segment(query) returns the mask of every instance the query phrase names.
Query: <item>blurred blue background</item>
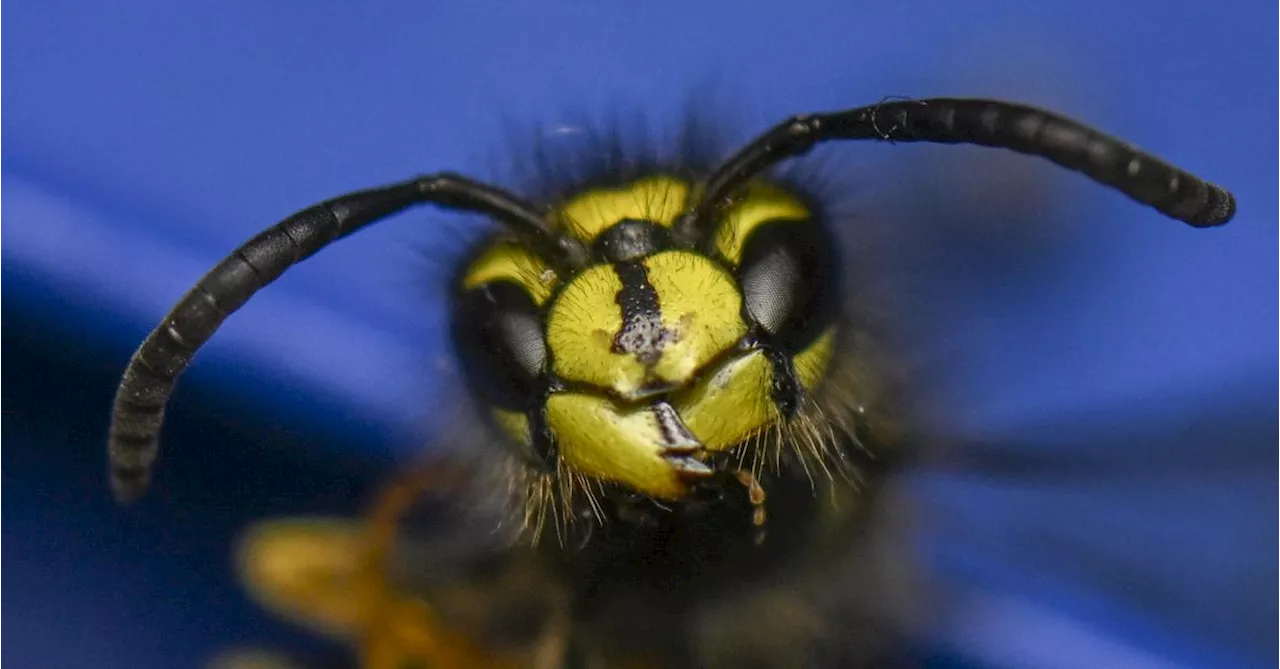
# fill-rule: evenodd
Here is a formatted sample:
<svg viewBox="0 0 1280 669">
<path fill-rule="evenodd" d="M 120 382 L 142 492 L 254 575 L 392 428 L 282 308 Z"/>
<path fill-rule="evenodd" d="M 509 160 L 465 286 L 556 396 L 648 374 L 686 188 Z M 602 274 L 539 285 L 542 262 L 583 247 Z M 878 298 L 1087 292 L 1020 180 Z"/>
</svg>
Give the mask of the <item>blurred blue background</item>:
<svg viewBox="0 0 1280 669">
<path fill-rule="evenodd" d="M 442 325 L 441 240 L 420 211 L 360 234 L 293 271 L 235 316 L 205 350 L 176 393 L 164 441 L 169 445 L 152 496 L 127 514 L 112 507 L 103 482 L 103 441 L 114 384 L 133 348 L 193 281 L 240 242 L 292 211 L 335 194 L 443 168 L 499 177 L 517 126 L 549 134 L 574 114 L 636 109 L 669 129 L 695 92 L 710 90 L 714 115 L 736 141 L 792 113 L 857 106 L 888 96 L 997 96 L 1041 105 L 1084 119 L 1235 191 L 1239 217 L 1222 230 L 1191 231 L 1074 176 L 1022 157 L 968 148 L 841 146 L 859 216 L 902 224 L 910 299 L 931 307 L 917 322 L 934 435 L 966 457 L 911 478 L 926 518 L 919 548 L 948 589 L 923 654 L 939 664 L 1000 667 L 1169 666 L 1275 666 L 1276 505 L 1277 234 L 1273 6 L 1266 3 L 1115 2 L 709 3 L 469 3 L 235 2 L 187 4 L 136 0 L 118 3 L 10 2 L 3 30 L 3 357 L 3 588 L 3 659 L 25 667 L 192 667 L 226 645 L 258 643 L 302 649 L 308 639 L 256 612 L 235 589 L 227 562 L 233 533 L 252 518 L 289 513 L 350 513 L 394 459 L 421 445 L 436 423 L 432 399 L 452 391 Z"/>
</svg>

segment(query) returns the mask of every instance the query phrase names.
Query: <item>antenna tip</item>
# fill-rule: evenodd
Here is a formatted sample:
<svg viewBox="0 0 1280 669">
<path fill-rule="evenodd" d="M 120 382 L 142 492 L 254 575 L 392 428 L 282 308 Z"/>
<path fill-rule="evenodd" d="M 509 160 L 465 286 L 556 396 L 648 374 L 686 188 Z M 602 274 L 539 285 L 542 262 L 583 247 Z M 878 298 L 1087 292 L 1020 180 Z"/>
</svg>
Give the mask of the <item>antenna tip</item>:
<svg viewBox="0 0 1280 669">
<path fill-rule="evenodd" d="M 1222 188 L 1212 184 L 1207 184 L 1207 198 L 1203 205 L 1190 215 L 1179 217 L 1183 221 L 1194 227 L 1201 228 L 1215 227 L 1228 223 L 1235 216 L 1237 205 L 1234 196 L 1229 192 Z"/>
<path fill-rule="evenodd" d="M 151 473 L 146 468 L 136 469 L 125 469 L 113 468 L 110 475 L 110 485 L 113 496 L 117 503 L 123 506 L 131 505 L 144 495 L 148 487 Z"/>
</svg>

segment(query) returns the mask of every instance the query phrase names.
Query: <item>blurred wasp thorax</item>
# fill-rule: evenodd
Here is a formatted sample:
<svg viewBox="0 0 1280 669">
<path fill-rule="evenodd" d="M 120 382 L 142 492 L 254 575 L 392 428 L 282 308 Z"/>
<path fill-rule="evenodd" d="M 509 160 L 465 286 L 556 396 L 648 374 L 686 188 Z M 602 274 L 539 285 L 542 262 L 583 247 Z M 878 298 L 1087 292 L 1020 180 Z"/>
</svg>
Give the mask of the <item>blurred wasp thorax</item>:
<svg viewBox="0 0 1280 669">
<path fill-rule="evenodd" d="M 109 444 L 111 487 L 122 502 L 141 496 L 152 473 L 164 409 L 176 379 L 226 318 L 288 268 L 350 233 L 418 204 L 482 214 L 497 226 L 462 257 L 453 278 L 450 329 L 470 401 L 439 456 L 391 481 L 364 522 L 315 519 L 268 522 L 248 534 L 240 550 L 241 573 L 262 605 L 323 633 L 350 641 L 363 667 L 462 666 L 598 667 L 883 666 L 906 662 L 901 651 L 913 617 L 911 571 L 893 545 L 896 513 L 888 475 L 910 448 L 890 339 L 869 289 L 874 249 L 858 240 L 871 224 L 842 211 L 839 189 L 810 169 L 781 164 L 833 139 L 974 144 L 1043 157 L 1194 227 L 1220 226 L 1235 213 L 1230 193 L 1091 128 L 1047 111 L 988 99 L 891 100 L 847 111 L 792 117 L 730 154 L 697 132 L 684 132 L 671 151 L 628 147 L 613 132 L 591 133 L 569 156 L 537 151 L 533 178 L 520 194 L 447 172 L 341 196 L 301 211 L 258 235 L 208 272 L 149 336 L 128 365 L 116 399 Z M 253 666 L 268 659 L 246 654 L 238 666 Z"/>
</svg>

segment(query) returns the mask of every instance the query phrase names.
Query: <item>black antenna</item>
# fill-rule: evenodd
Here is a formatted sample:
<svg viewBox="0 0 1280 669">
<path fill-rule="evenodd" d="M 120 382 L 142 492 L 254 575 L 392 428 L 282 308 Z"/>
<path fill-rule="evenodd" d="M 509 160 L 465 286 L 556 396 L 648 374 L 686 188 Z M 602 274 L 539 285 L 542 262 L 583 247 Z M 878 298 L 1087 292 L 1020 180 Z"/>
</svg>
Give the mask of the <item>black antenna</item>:
<svg viewBox="0 0 1280 669">
<path fill-rule="evenodd" d="M 495 187 L 443 172 L 380 188 L 344 195 L 296 213 L 249 240 L 210 271 L 186 294 L 144 341 L 130 361 L 116 395 L 109 435 L 110 480 L 115 497 L 122 502 L 132 501 L 145 492 L 158 444 L 165 407 L 178 376 L 186 369 L 195 353 L 230 315 L 245 304 L 252 295 L 281 276 L 284 271 L 338 239 L 414 205 L 426 203 L 488 215 L 510 227 L 553 261 L 570 266 L 580 265 L 586 253 L 576 242 L 555 235 L 542 214 L 533 206 Z"/>
<path fill-rule="evenodd" d="M 1007 149 L 1046 158 L 1070 170 L 1077 171 L 1167 215 L 1197 228 L 1225 224 L 1235 213 L 1235 200 L 1229 192 L 1125 143 L 1066 117 L 1020 104 L 992 100 L 939 98 L 919 100 L 897 100 L 841 112 L 796 116 L 767 131 L 723 164 L 708 180 L 702 201 L 681 224 L 683 230 L 698 230 L 715 220 L 738 188 L 764 170 L 785 159 L 803 155 L 819 143 L 831 140 L 873 140 L 970 144 Z"/>
</svg>

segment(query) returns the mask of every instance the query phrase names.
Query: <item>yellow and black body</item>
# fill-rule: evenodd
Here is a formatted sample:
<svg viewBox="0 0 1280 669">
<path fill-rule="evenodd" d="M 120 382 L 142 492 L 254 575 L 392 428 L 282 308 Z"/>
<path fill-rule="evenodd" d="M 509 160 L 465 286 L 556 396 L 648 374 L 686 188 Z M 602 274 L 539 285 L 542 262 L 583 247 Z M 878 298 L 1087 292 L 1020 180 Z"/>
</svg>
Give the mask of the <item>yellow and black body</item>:
<svg viewBox="0 0 1280 669">
<path fill-rule="evenodd" d="M 674 228 L 692 201 L 694 182 L 658 171 L 572 194 L 554 208 L 553 221 L 590 253 L 580 267 L 559 266 L 508 234 L 483 239 L 458 265 L 451 332 L 475 408 L 488 427 L 467 441 L 504 446 L 466 468 L 431 467 L 390 489 L 367 524 L 293 520 L 268 523 L 247 536 L 240 561 L 248 585 L 268 607 L 354 642 L 364 666 L 694 667 L 789 666 L 800 659 L 882 658 L 896 640 L 886 623 L 841 624 L 837 613 L 867 608 L 831 595 L 858 593 L 871 573 L 858 541 L 880 470 L 869 437 L 869 366 L 850 355 L 839 248 L 815 198 L 778 183 L 754 182 L 716 224 L 689 237 Z M 421 481 L 462 508 L 498 496 L 502 511 L 479 525 L 482 537 L 504 522 L 515 525 L 497 544 L 466 531 L 443 532 L 437 515 L 421 523 L 405 504 Z"/>
</svg>

